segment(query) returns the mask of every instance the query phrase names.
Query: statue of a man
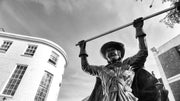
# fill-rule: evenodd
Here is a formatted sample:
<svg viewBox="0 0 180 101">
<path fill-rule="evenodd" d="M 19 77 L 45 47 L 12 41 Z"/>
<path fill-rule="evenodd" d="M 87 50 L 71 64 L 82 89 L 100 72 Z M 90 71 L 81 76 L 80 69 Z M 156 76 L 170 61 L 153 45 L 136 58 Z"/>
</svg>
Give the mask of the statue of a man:
<svg viewBox="0 0 180 101">
<path fill-rule="evenodd" d="M 86 52 L 86 42 L 83 40 L 79 42 L 80 49 L 80 53 L 79 56 L 81 59 L 82 70 L 92 75 L 97 77 L 95 87 L 88 101 L 157 101 L 156 92 L 157 92 L 153 85 L 157 82 L 157 79 L 153 78 L 152 78 L 151 74 L 146 71 L 143 69 L 144 65 L 145 62 L 148 55 L 148 50 L 146 45 L 145 38 L 146 34 L 143 31 L 143 25 L 144 23 L 143 18 L 139 18 L 135 20 L 134 19 L 133 26 L 135 27 L 136 31 L 136 38 L 138 39 L 139 43 L 139 50 L 137 54 L 133 56 L 123 60 L 123 59 L 125 52 L 124 44 L 123 43 L 111 41 L 106 43 L 102 46 L 100 51 L 104 59 L 106 59 L 108 64 L 104 66 L 99 66 L 91 65 L 89 64 L 87 59 L 88 55 Z M 153 97 L 149 100 L 143 100 L 148 96 Z M 150 90 L 146 90 L 146 88 L 151 88 Z M 151 80 L 150 82 L 148 81 Z"/>
</svg>

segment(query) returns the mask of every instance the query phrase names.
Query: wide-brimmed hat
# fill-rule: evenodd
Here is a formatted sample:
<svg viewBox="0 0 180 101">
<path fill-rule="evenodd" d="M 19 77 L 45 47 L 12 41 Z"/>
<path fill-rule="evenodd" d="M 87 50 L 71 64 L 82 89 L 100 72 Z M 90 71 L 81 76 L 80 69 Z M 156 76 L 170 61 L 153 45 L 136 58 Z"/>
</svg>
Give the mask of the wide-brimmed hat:
<svg viewBox="0 0 180 101">
<path fill-rule="evenodd" d="M 103 57 L 106 59 L 106 55 L 105 57 L 106 53 L 106 50 L 109 48 L 114 48 L 121 51 L 121 58 L 123 58 L 125 53 L 125 51 L 124 44 L 123 44 L 119 42 L 111 41 L 106 43 L 101 47 L 100 51 Z"/>
</svg>

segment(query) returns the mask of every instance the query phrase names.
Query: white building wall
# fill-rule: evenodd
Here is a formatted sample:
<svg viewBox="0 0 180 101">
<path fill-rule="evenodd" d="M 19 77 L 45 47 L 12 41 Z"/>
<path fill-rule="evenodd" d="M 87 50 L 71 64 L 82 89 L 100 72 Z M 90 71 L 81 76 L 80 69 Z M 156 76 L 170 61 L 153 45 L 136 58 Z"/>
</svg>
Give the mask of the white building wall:
<svg viewBox="0 0 180 101">
<path fill-rule="evenodd" d="M 6 99 L 8 100 L 5 101 L 34 101 L 34 98 L 36 94 L 40 83 L 45 71 L 47 71 L 52 74 L 53 74 L 53 78 L 51 83 L 50 86 L 49 91 L 46 97 L 46 101 L 56 101 L 58 96 L 58 93 L 60 88 L 59 84 L 60 84 L 62 80 L 62 76 L 64 72 L 64 70 L 67 64 L 66 54 L 62 52 L 64 51 L 59 49 L 61 49 L 62 48 L 57 49 L 57 45 L 47 40 L 34 38 L 25 37 L 17 36 L 15 38 L 13 33 L 13 38 L 5 36 L 6 37 L 2 37 L 3 35 L 1 34 L 7 34 L 5 33 L 0 33 L 0 46 L 3 42 L 3 40 L 6 40 L 13 41 L 12 45 L 10 47 L 6 53 L 0 53 L 0 88 L 1 94 L 0 101 L 3 97 L 2 93 L 11 75 L 16 67 L 16 64 L 23 64 L 28 65 L 27 69 L 16 91 L 14 96 Z M 27 48 L 29 44 L 38 45 L 37 49 L 33 57 L 29 57 L 23 55 Z M 59 55 L 58 61 L 56 66 L 53 65 L 48 62 L 48 60 L 53 50 L 55 52 Z M 46 44 L 46 43 L 46 42 L 51 44 L 52 45 Z M 11 33 L 7 33 L 10 34 L 11 37 Z M 51 46 L 54 45 L 54 47 Z"/>
</svg>

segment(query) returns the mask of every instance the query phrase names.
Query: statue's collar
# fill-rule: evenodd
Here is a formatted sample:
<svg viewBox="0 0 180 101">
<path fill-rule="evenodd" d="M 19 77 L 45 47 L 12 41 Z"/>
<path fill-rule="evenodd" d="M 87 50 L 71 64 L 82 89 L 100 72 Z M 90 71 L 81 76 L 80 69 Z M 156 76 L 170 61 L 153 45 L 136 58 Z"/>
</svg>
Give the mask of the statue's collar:
<svg viewBox="0 0 180 101">
<path fill-rule="evenodd" d="M 122 62 L 121 61 L 117 61 L 112 63 L 107 63 L 109 64 L 105 66 L 110 69 L 114 69 L 116 67 L 121 67 L 122 66 Z"/>
</svg>

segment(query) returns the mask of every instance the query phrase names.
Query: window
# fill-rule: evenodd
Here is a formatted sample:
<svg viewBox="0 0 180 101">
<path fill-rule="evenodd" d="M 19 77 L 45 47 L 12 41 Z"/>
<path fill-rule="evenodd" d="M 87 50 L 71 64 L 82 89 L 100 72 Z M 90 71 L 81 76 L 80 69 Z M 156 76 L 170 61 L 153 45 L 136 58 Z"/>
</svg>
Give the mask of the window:
<svg viewBox="0 0 180 101">
<path fill-rule="evenodd" d="M 59 55 L 56 53 L 52 51 L 52 53 L 48 61 L 52 64 L 55 65 L 56 65 Z"/>
<path fill-rule="evenodd" d="M 13 96 L 14 95 L 16 90 L 18 87 L 25 72 L 27 68 L 27 65 L 17 65 L 17 66 L 8 83 L 6 86 L 4 92 L 3 90 L 3 94 Z"/>
<path fill-rule="evenodd" d="M 34 101 L 45 101 L 46 95 L 47 97 L 48 90 L 50 86 L 52 79 L 53 75 L 50 73 L 46 71 L 45 71 L 44 75 L 41 81 L 38 89 L 36 94 L 35 99 Z"/>
<path fill-rule="evenodd" d="M 6 52 L 8 50 L 12 43 L 12 41 L 4 41 L 0 48 L 1 53 L 2 52 Z"/>
<path fill-rule="evenodd" d="M 33 56 L 37 48 L 37 45 L 29 45 L 28 48 L 27 48 L 25 53 L 23 54 L 29 56 Z"/>
</svg>

